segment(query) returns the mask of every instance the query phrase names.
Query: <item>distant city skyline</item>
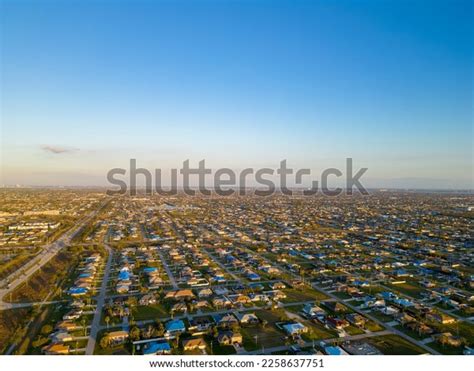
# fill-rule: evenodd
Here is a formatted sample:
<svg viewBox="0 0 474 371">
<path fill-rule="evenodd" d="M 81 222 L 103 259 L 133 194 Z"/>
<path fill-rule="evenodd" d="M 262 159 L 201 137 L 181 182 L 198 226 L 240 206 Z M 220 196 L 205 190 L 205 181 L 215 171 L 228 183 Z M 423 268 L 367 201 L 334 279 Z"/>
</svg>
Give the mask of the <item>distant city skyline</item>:
<svg viewBox="0 0 474 371">
<path fill-rule="evenodd" d="M 472 90 L 473 86 L 473 10 L 471 1 L 343 1 L 118 1 L 69 2 L 65 1 L 1 1 L 1 6 L 1 131 L 2 143 L 0 184 L 12 185 L 107 186 L 106 172 L 113 167 L 126 167 L 130 158 L 136 158 L 140 167 L 170 169 L 189 159 L 193 166 L 204 158 L 211 168 L 277 167 L 284 158 L 293 168 L 312 168 L 316 173 L 327 167 L 341 167 L 348 156 L 354 159 L 355 167 L 368 167 L 364 185 L 373 188 L 474 189 Z"/>
</svg>

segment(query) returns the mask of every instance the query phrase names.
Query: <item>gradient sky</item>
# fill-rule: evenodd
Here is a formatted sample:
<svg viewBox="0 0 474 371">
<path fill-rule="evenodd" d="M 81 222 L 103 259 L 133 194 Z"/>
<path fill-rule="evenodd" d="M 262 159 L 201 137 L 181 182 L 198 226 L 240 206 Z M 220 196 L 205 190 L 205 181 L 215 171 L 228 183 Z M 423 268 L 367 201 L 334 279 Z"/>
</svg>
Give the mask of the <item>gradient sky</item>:
<svg viewBox="0 0 474 371">
<path fill-rule="evenodd" d="M 273 167 L 283 159 L 296 168 L 343 167 L 345 157 L 353 157 L 356 167 L 367 167 L 366 184 L 373 187 L 474 188 L 473 153 L 473 10 L 471 1 L 390 1 L 386 0 L 276 1 L 0 1 L 1 45 L 2 183 L 41 185 L 107 185 L 105 175 L 111 167 L 126 167 L 131 156 L 144 168 L 178 168 L 186 158 L 195 164 L 203 158 L 211 168 Z"/>
</svg>

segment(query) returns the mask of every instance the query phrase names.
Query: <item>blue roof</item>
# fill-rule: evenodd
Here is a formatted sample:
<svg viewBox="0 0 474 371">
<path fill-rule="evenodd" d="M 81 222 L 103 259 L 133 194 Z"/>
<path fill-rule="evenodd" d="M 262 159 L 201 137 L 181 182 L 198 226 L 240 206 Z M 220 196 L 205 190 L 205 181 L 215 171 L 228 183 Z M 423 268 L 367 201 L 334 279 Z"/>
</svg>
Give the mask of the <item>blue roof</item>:
<svg viewBox="0 0 474 371">
<path fill-rule="evenodd" d="M 127 271 L 121 271 L 119 274 L 119 280 L 128 280 L 130 277 L 130 273 Z"/>
<path fill-rule="evenodd" d="M 325 352 L 329 355 L 340 355 L 344 354 L 343 351 L 343 349 L 337 346 L 328 346 L 324 348 Z"/>
<path fill-rule="evenodd" d="M 87 289 L 85 288 L 77 287 L 73 287 L 69 289 L 69 293 L 72 294 L 83 294 L 87 293 Z"/>
<path fill-rule="evenodd" d="M 148 347 L 143 350 L 143 354 L 154 354 L 158 352 L 171 351 L 171 347 L 170 347 L 169 343 L 165 342 L 151 342 Z"/>
<path fill-rule="evenodd" d="M 396 295 L 394 293 L 390 292 L 383 292 L 380 294 L 384 299 L 388 300 L 396 298 Z"/>
<path fill-rule="evenodd" d="M 185 330 L 185 326 L 183 321 L 181 320 L 172 320 L 168 322 L 165 327 L 166 329 L 166 331 L 172 331 Z"/>
<path fill-rule="evenodd" d="M 254 273 L 250 273 L 246 276 L 250 279 L 260 279 L 260 276 L 258 274 Z"/>
<path fill-rule="evenodd" d="M 155 267 L 146 267 L 142 270 L 146 273 L 149 273 L 157 271 L 157 268 Z"/>
<path fill-rule="evenodd" d="M 394 302 L 400 305 L 405 307 L 409 307 L 414 305 L 413 303 L 406 299 L 401 298 L 399 299 L 395 299 Z"/>
<path fill-rule="evenodd" d="M 80 278 L 87 278 L 91 277 L 91 274 L 89 273 L 83 273 L 78 276 Z"/>
<path fill-rule="evenodd" d="M 211 316 L 215 323 L 217 323 L 222 319 L 223 315 L 224 314 L 213 314 L 215 315 L 211 315 Z"/>
</svg>

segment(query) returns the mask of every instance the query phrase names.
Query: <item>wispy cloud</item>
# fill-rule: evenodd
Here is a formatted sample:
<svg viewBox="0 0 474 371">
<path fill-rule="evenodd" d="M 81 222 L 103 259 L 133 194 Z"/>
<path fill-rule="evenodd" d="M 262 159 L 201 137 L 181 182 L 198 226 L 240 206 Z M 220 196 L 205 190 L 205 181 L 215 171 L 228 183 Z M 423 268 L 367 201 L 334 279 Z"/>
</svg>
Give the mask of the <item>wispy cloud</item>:
<svg viewBox="0 0 474 371">
<path fill-rule="evenodd" d="M 57 154 L 71 153 L 79 151 L 79 149 L 77 148 L 72 147 L 68 147 L 52 145 L 44 145 L 40 147 L 43 150 L 50 153 Z"/>
</svg>

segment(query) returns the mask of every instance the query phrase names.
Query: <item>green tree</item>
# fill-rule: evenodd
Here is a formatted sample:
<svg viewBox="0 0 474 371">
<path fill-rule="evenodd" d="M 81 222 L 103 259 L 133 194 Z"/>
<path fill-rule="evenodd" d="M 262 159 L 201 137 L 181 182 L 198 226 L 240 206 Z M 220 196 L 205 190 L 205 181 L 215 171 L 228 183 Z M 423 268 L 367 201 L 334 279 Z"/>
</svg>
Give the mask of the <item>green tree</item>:
<svg viewBox="0 0 474 371">
<path fill-rule="evenodd" d="M 129 334 L 132 341 L 136 341 L 140 339 L 140 330 L 137 326 L 133 326 L 130 330 Z"/>
<path fill-rule="evenodd" d="M 102 349 L 105 349 L 109 347 L 110 343 L 108 336 L 106 335 L 107 336 L 103 336 L 100 341 L 100 345 Z"/>
<path fill-rule="evenodd" d="M 52 331 L 53 330 L 52 326 L 47 324 L 47 325 L 42 326 L 41 331 L 42 334 L 45 335 L 49 335 Z"/>
<path fill-rule="evenodd" d="M 165 331 L 165 329 L 163 323 L 160 321 L 158 321 L 155 326 L 156 336 L 159 337 L 163 336 Z"/>
</svg>

